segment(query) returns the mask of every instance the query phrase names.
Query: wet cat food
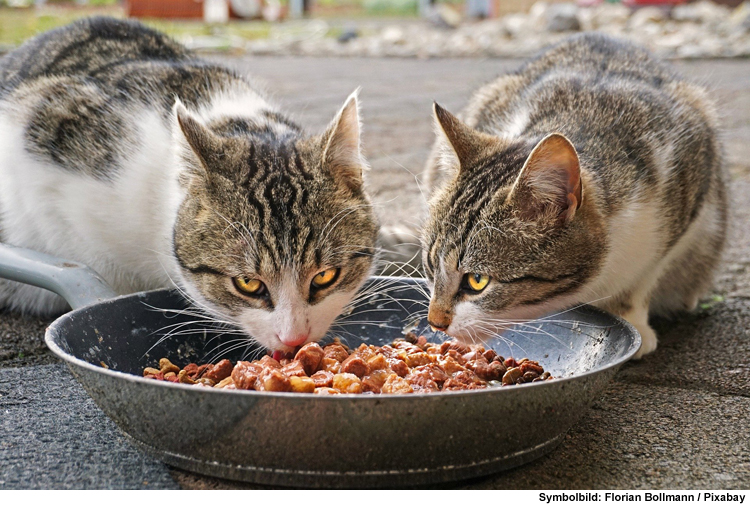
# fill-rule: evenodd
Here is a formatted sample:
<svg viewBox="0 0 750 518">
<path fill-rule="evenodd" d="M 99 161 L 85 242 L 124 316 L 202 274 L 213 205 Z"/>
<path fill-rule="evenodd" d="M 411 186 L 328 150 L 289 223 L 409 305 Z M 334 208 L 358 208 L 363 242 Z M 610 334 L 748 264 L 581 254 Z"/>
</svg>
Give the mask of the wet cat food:
<svg viewBox="0 0 750 518">
<path fill-rule="evenodd" d="M 500 385 L 507 386 L 553 379 L 538 362 L 527 359 L 504 358 L 480 345 L 466 345 L 451 341 L 440 344 L 428 343 L 425 337 L 408 333 L 405 337 L 394 340 L 391 344 L 380 347 L 363 344 L 352 351 L 337 340 L 324 346 L 311 342 L 286 355 L 277 351 L 273 356 L 265 356 L 255 361 L 239 361 L 235 364 L 226 359 L 214 364 L 199 365 L 192 363 L 180 368 L 164 357 L 159 362 L 159 368 L 145 368 L 143 376 L 147 378 L 187 384 L 199 384 L 222 389 L 325 394 L 396 394 L 479 389 Z"/>
</svg>

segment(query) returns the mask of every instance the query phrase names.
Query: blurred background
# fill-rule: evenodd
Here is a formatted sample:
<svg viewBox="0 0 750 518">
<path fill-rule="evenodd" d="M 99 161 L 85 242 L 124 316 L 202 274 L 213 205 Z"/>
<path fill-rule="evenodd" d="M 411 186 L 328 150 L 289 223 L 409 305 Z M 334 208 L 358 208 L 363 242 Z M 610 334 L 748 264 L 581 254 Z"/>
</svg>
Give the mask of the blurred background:
<svg viewBox="0 0 750 518">
<path fill-rule="evenodd" d="M 243 54 L 272 55 L 399 57 L 525 57 L 571 32 L 594 30 L 628 37 L 648 47 L 664 58 L 746 57 L 750 55 L 750 2 L 727 0 L 689 2 L 685 0 L 580 0 L 576 3 L 554 0 L 544 2 L 533 0 L 0 0 L 0 52 L 12 48 L 33 35 L 84 16 L 103 15 L 138 18 L 149 25 L 167 32 L 193 49 Z"/>
</svg>

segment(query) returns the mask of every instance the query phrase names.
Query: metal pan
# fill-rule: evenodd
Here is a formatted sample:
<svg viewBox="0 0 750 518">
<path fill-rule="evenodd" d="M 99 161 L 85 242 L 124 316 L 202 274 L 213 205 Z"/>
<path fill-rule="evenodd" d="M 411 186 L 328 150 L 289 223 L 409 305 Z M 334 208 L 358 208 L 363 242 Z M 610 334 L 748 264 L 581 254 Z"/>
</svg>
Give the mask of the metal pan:
<svg viewBox="0 0 750 518">
<path fill-rule="evenodd" d="M 188 316 L 179 312 L 188 306 L 178 294 L 167 289 L 116 297 L 101 279 L 85 266 L 29 251 L 0 245 L 0 276 L 56 291 L 70 303 L 74 310 L 58 319 L 46 330 L 48 348 L 64 360 L 94 400 L 136 446 L 171 465 L 208 475 L 264 484 L 316 487 L 362 487 L 411 485 L 446 482 L 489 474 L 524 464 L 554 449 L 618 370 L 640 347 L 640 336 L 629 323 L 588 305 L 508 331 L 502 338 L 488 344 L 503 356 L 523 356 L 540 361 L 557 379 L 527 385 L 471 391 L 409 395 L 362 395 L 318 396 L 307 394 L 228 391 L 142 379 L 143 367 L 155 365 L 160 357 L 168 357 L 176 363 L 205 362 L 225 338 L 207 333 L 178 333 L 165 339 L 158 330 L 183 323 L 182 331 L 194 330 Z M 388 283 L 388 292 L 377 290 L 355 314 L 345 317 L 335 333 L 352 347 L 362 342 L 381 345 L 400 335 L 407 318 L 425 307 L 423 280 L 374 278 L 367 284 Z M 226 356 L 238 360 L 244 351 L 236 350 Z M 431 336 L 420 322 L 417 331 Z M 376 325 L 360 325 L 364 317 Z"/>
</svg>

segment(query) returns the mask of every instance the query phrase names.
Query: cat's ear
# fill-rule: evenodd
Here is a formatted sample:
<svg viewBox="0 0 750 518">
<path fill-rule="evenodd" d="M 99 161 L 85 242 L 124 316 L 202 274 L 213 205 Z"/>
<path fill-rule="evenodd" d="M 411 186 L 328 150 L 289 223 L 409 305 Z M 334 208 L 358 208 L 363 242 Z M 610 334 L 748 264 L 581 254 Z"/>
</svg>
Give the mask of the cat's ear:
<svg viewBox="0 0 750 518">
<path fill-rule="evenodd" d="M 567 224 L 572 220 L 577 210 L 581 205 L 583 195 L 580 171 L 579 157 L 572 143 L 561 134 L 553 133 L 541 140 L 530 153 L 512 189 L 510 199 L 515 203 L 522 218 L 532 220 L 547 217 L 557 218 L 559 222 Z"/>
<path fill-rule="evenodd" d="M 433 104 L 436 134 L 444 142 L 441 165 L 450 172 L 455 172 L 466 167 L 474 160 L 486 154 L 488 150 L 493 149 L 500 143 L 500 139 L 475 130 L 462 122 L 438 103 Z"/>
<path fill-rule="evenodd" d="M 361 152 L 361 124 L 359 112 L 358 88 L 348 98 L 323 135 L 323 151 L 322 160 L 324 168 L 330 172 L 336 179 L 341 181 L 351 189 L 358 190 L 362 188 L 364 172 L 368 169 L 368 165 Z"/>
<path fill-rule="evenodd" d="M 175 141 L 182 145 L 182 151 L 191 162 L 195 163 L 197 169 L 205 175 L 206 179 L 210 179 L 213 174 L 220 169 L 217 162 L 222 153 L 221 139 L 202 123 L 197 116 L 190 113 L 180 101 L 176 99 L 173 109 L 175 123 L 173 129 Z"/>
</svg>

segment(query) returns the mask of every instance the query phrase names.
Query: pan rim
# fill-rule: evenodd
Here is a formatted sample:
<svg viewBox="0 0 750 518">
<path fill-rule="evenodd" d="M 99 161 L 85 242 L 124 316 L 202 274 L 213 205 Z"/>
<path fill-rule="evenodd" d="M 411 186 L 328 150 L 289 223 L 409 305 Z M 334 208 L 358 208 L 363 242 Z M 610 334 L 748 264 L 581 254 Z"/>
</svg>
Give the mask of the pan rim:
<svg viewBox="0 0 750 518">
<path fill-rule="evenodd" d="M 543 383 L 532 383 L 510 386 L 490 387 L 478 390 L 443 391 L 424 393 L 390 394 L 337 394 L 333 397 L 326 397 L 319 394 L 284 392 L 269 392 L 249 390 L 218 390 L 211 387 L 173 383 L 169 383 L 95 365 L 62 350 L 55 340 L 60 328 L 71 318 L 92 307 L 114 304 L 127 299 L 142 298 L 160 292 L 173 291 L 167 288 L 163 288 L 124 295 L 76 309 L 59 317 L 49 325 L 45 331 L 45 343 L 53 353 L 67 363 L 92 372 L 98 375 L 103 375 L 134 383 L 141 383 L 173 390 L 188 390 L 220 394 L 224 397 L 249 397 L 296 398 L 329 401 L 375 400 L 382 401 L 430 397 L 479 397 L 483 394 L 494 394 L 499 392 L 512 394 L 519 390 L 530 390 L 535 388 L 555 386 L 568 381 L 578 381 L 621 366 L 635 355 L 641 346 L 641 336 L 632 324 L 620 317 L 588 304 L 580 305 L 576 308 L 595 312 L 614 321 L 612 327 L 621 326 L 631 337 L 630 349 L 617 359 L 591 370 L 563 378 L 554 378 Z M 403 280 L 415 281 L 411 277 Z"/>
</svg>

